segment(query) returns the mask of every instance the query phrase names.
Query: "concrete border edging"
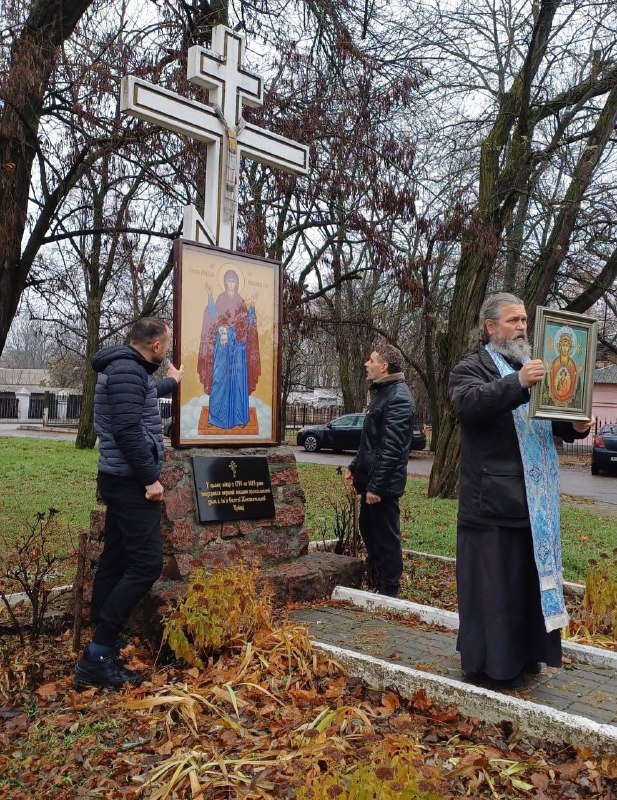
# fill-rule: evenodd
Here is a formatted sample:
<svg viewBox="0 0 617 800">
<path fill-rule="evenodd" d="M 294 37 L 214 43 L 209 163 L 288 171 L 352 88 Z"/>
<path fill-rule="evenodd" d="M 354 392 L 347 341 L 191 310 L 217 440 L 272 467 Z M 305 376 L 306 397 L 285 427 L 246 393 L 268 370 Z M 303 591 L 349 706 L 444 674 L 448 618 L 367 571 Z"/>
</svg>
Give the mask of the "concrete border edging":
<svg viewBox="0 0 617 800">
<path fill-rule="evenodd" d="M 25 592 L 19 592 L 7 595 L 6 596 L 7 602 L 12 607 L 22 603 L 29 605 L 31 600 Z M 69 593 L 73 589 L 73 585 L 63 585 L 61 586 L 53 587 L 50 591 L 50 596 L 53 600 L 56 596 Z"/>
<path fill-rule="evenodd" d="M 392 598 L 373 593 L 341 586 L 335 586 L 331 596 L 335 600 L 342 600 L 369 611 L 373 609 L 380 609 L 401 615 L 409 614 L 416 616 L 424 622 L 452 629 L 458 630 L 458 613 L 423 605 L 398 598 Z M 562 640 L 562 648 L 564 653 L 577 662 L 597 666 L 610 667 L 617 670 L 617 652 L 604 650 L 594 647 Z"/>
<path fill-rule="evenodd" d="M 341 664 L 351 676 L 363 679 L 372 689 L 393 691 L 404 697 L 412 697 L 419 689 L 424 689 L 428 697 L 439 704 L 446 706 L 456 705 L 463 714 L 481 719 L 490 723 L 499 723 L 505 719 L 511 720 L 523 734 L 549 739 L 557 743 L 565 741 L 579 747 L 590 747 L 599 754 L 617 755 L 617 726 L 600 723 L 535 703 L 465 683 L 378 659 L 372 656 L 320 642 L 313 641 L 314 648 Z"/>
</svg>

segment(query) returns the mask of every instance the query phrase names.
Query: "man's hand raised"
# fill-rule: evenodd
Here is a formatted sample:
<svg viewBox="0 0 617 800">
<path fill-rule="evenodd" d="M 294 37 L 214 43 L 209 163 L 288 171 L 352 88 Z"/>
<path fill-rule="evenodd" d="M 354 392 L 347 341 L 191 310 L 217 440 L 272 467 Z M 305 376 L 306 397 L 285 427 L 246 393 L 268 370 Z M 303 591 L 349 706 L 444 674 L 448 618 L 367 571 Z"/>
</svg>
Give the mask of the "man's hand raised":
<svg viewBox="0 0 617 800">
<path fill-rule="evenodd" d="M 181 381 L 183 376 L 184 370 L 184 366 L 181 364 L 179 368 L 176 368 L 173 364 L 169 364 L 167 371 L 167 377 L 173 378 L 178 385 Z"/>
</svg>

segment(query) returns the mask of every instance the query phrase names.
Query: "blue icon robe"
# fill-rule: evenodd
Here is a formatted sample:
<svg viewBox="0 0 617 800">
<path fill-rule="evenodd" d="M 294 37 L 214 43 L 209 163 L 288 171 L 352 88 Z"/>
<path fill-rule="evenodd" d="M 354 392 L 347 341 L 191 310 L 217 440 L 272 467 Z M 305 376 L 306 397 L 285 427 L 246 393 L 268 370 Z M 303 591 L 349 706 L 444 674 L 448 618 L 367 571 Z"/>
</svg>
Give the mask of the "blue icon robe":
<svg viewBox="0 0 617 800">
<path fill-rule="evenodd" d="M 246 425 L 249 420 L 249 396 L 255 389 L 260 373 L 260 359 L 255 310 L 253 306 L 248 308 L 239 294 L 225 291 L 219 295 L 216 301 L 210 296 L 204 314 L 198 362 L 198 371 L 206 393 L 210 396 L 208 418 L 208 424 L 225 430 Z"/>
</svg>

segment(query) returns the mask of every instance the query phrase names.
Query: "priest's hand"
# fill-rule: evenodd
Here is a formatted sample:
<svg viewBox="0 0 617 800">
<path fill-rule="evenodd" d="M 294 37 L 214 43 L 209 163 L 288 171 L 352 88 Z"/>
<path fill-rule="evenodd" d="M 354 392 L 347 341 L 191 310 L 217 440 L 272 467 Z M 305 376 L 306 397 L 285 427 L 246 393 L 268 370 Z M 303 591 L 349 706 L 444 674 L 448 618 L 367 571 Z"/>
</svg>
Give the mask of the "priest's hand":
<svg viewBox="0 0 617 800">
<path fill-rule="evenodd" d="M 367 491 L 366 494 L 366 503 L 370 505 L 375 504 L 381 502 L 381 497 L 371 492 Z"/>
<path fill-rule="evenodd" d="M 572 423 L 574 430 L 579 433 L 585 433 L 589 432 L 591 428 L 595 423 L 595 416 L 590 421 L 586 422 L 576 422 Z"/>
<path fill-rule="evenodd" d="M 544 365 L 541 359 L 536 359 L 528 361 L 520 370 L 518 374 L 521 385 L 525 388 L 530 388 L 541 381 L 544 376 Z"/>
</svg>

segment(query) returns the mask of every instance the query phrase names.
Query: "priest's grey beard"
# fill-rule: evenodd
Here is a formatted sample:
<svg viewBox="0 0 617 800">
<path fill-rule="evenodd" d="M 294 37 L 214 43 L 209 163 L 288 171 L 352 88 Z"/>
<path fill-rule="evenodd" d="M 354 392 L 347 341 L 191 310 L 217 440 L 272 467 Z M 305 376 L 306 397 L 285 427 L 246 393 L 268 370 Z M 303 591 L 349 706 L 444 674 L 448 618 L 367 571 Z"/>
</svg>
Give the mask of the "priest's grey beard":
<svg viewBox="0 0 617 800">
<path fill-rule="evenodd" d="M 508 339 L 496 332 L 490 342 L 494 349 L 510 361 L 523 364 L 530 360 L 531 356 L 531 347 L 528 341 L 526 334 L 518 334 L 514 339 Z"/>
</svg>

